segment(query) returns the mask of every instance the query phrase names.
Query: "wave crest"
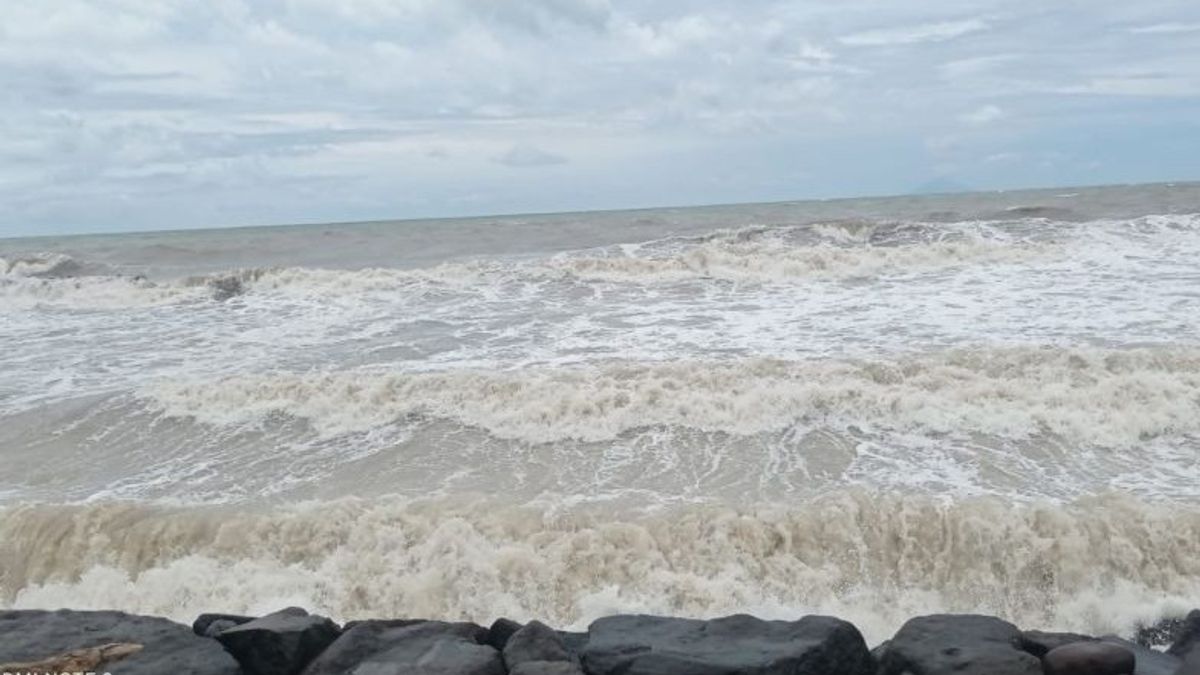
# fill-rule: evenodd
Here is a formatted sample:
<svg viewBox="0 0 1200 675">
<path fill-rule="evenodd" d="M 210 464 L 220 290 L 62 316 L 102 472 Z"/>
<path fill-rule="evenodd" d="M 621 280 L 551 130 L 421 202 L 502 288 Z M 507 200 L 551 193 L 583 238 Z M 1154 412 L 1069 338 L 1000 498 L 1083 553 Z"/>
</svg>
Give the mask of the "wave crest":
<svg viewBox="0 0 1200 675">
<path fill-rule="evenodd" d="M 767 506 L 742 510 L 697 506 L 629 517 L 501 505 L 493 501 L 342 500 L 243 512 L 208 508 L 113 504 L 14 507 L 1 512 L 0 599 L 13 607 L 115 608 L 187 619 L 202 611 L 261 612 L 296 603 L 341 618 L 408 616 L 486 621 L 502 615 L 579 627 L 598 616 L 625 610 L 707 616 L 743 611 L 774 617 L 827 612 L 855 621 L 875 640 L 892 633 L 907 616 L 936 611 L 995 613 L 1028 628 L 1074 629 L 1092 633 L 1127 630 L 1164 612 L 1188 608 L 1200 591 L 1200 511 L 1186 506 L 1155 505 L 1109 494 L 1065 505 L 1014 506 L 1001 499 L 974 499 L 948 503 L 936 499 L 842 492 L 793 507 Z"/>
<path fill-rule="evenodd" d="M 358 372 L 238 376 L 206 381 L 159 383 L 143 392 L 163 413 L 220 425 L 254 423 L 272 414 L 283 414 L 308 420 L 320 432 L 331 435 L 367 429 L 413 415 L 437 417 L 484 429 L 497 436 L 539 443 L 570 439 L 607 440 L 639 427 L 676 426 L 744 435 L 777 430 L 805 421 L 876 425 L 890 429 L 945 433 L 981 433 L 1020 438 L 1046 432 L 1080 442 L 1110 446 L 1128 445 L 1158 435 L 1200 433 L 1200 350 L 1184 348 L 1119 350 L 1044 348 L 952 350 L 894 360 L 834 360 L 788 361 L 757 359 L 729 362 L 612 363 L 598 366 L 507 371 L 457 371 L 397 374 Z"/>
</svg>

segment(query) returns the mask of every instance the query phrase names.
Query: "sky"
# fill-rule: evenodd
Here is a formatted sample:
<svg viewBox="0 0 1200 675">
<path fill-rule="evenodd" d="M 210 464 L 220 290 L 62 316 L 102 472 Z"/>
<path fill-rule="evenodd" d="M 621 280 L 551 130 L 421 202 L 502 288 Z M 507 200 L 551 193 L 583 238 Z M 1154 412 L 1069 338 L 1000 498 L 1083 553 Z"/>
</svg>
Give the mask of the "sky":
<svg viewBox="0 0 1200 675">
<path fill-rule="evenodd" d="M 1190 0 L 1004 2 L 963 0 L 671 0 L 0 0 L 0 236 L 514 213 L 897 194 L 952 188 L 986 189 L 1200 179 L 1200 3 Z"/>
</svg>

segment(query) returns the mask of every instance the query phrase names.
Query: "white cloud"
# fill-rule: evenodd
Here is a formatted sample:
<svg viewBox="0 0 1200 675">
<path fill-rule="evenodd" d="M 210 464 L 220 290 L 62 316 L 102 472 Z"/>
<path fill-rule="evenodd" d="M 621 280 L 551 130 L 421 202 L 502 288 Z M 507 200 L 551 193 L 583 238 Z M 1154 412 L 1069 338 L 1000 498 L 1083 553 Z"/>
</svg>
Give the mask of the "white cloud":
<svg viewBox="0 0 1200 675">
<path fill-rule="evenodd" d="M 975 18 L 958 21 L 947 21 L 878 29 L 854 33 L 838 38 L 842 44 L 853 46 L 875 46 L 908 45 L 920 43 L 945 41 L 986 30 L 990 25 L 981 19 Z"/>
<path fill-rule="evenodd" d="M 984 126 L 992 123 L 1004 118 L 1006 114 L 1000 107 L 991 104 L 987 104 L 961 116 L 960 119 L 966 124 L 973 126 Z"/>
<path fill-rule="evenodd" d="M 1200 22 L 1196 23 L 1189 23 L 1169 22 L 1135 27 L 1130 29 L 1129 32 L 1135 34 L 1174 34 L 1200 32 Z"/>
<path fill-rule="evenodd" d="M 1149 75 L 1147 76 L 1110 76 L 1094 78 L 1081 84 L 1062 87 L 1059 91 L 1066 94 L 1078 94 L 1095 95 L 1168 98 L 1200 96 L 1200 78 L 1181 76 Z"/>
<path fill-rule="evenodd" d="M 1053 144 L 1053 129 L 1083 129 L 1112 113 L 1113 102 L 1078 94 L 1121 95 L 1122 124 L 1167 119 L 1200 92 L 1200 53 L 1179 46 L 1200 21 L 1186 0 L 1149 0 L 1135 11 L 1101 3 L 1082 13 L 1052 6 L 1020 6 L 998 0 L 931 0 L 918 6 L 902 4 L 711 0 L 659 4 L 645 0 L 389 0 L 58 0 L 47 2 L 0 1 L 0 231 L 51 223 L 126 223 L 159 225 L 165 216 L 199 224 L 219 213 L 223 222 L 317 217 L 288 209 L 320 207 L 340 219 L 402 215 L 419 200 L 423 214 L 450 215 L 468 201 L 477 211 L 544 208 L 550 192 L 507 167 L 560 165 L 537 180 L 586 180 L 605 207 L 635 203 L 784 197 L 903 188 L 897 177 L 931 172 L 930 156 L 946 155 L 963 167 L 1000 151 L 1027 152 L 1016 135 L 1046 133 L 1036 143 Z M 738 193 L 693 191 L 737 156 Z M 788 194 L 766 193 L 779 176 L 809 175 Z M 868 184 L 863 164 L 891 167 Z M 995 122 L 1019 108 L 1022 128 Z M 359 203 L 378 211 L 333 213 Z"/>
</svg>

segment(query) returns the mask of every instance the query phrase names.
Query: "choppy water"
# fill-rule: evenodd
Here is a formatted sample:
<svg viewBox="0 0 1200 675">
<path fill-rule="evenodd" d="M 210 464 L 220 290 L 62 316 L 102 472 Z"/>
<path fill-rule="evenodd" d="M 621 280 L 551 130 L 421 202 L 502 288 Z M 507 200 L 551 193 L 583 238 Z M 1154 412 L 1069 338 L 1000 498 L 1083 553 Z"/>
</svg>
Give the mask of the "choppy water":
<svg viewBox="0 0 1200 675">
<path fill-rule="evenodd" d="M 705 616 L 741 610 L 781 617 L 817 611 L 844 615 L 881 638 L 908 614 L 937 610 L 994 611 L 1030 626 L 1117 630 L 1200 601 L 1200 188 L 1189 184 L 461 220 L 0 240 L 0 603 L 17 606 L 105 606 L 187 617 L 201 610 L 255 611 L 299 603 L 345 618 L 386 614 L 486 620 L 502 614 L 578 626 L 601 614 L 629 609 Z"/>
</svg>

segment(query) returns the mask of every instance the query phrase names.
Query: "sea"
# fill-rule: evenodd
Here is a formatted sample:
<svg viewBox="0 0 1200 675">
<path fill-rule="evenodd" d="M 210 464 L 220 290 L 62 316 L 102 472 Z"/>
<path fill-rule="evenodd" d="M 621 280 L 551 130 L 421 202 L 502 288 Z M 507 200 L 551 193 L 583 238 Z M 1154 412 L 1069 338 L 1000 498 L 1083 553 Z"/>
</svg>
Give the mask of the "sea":
<svg viewBox="0 0 1200 675">
<path fill-rule="evenodd" d="M 598 616 L 629 611 L 707 618 L 745 611 L 769 619 L 829 613 L 853 621 L 876 643 L 911 616 L 936 612 L 992 613 L 1029 628 L 1122 633 L 1200 604 L 1200 183 L 1179 183 L 479 218 L 168 231 L 0 240 L 0 608 L 114 608 L 189 621 L 201 611 L 259 614 L 294 604 L 343 620 L 385 616 L 487 621 L 503 616 L 580 630 Z"/>
</svg>

